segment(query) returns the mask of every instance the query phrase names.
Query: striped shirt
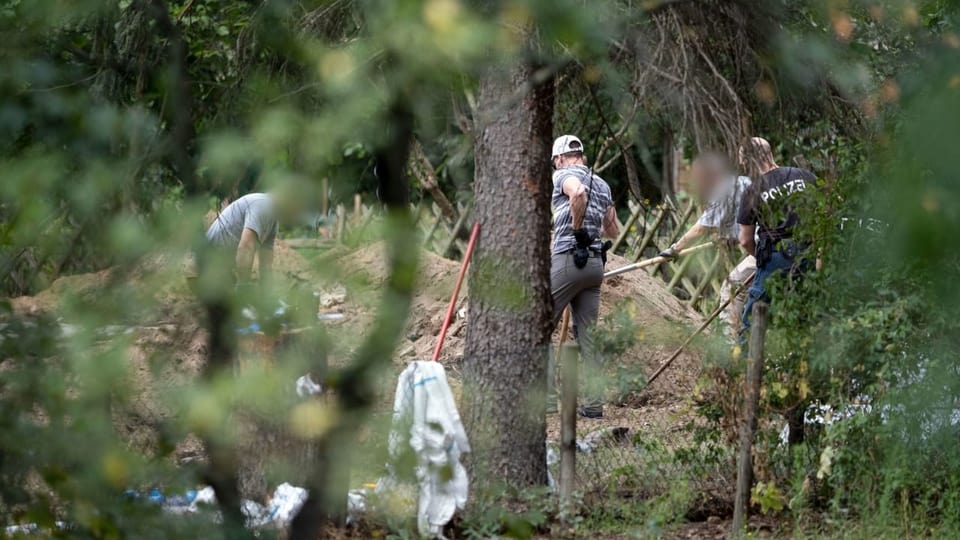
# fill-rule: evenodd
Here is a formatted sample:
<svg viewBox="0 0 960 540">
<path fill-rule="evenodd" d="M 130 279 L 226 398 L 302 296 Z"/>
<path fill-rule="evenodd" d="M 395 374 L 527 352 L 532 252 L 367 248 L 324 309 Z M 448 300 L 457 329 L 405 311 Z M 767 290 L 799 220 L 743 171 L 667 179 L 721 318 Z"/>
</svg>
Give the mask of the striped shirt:
<svg viewBox="0 0 960 540">
<path fill-rule="evenodd" d="M 572 165 L 556 170 L 553 175 L 553 184 L 552 205 L 554 234 L 552 250 L 554 254 L 562 253 L 572 250 L 577 246 L 573 233 L 572 217 L 570 207 L 570 199 L 563 191 L 563 182 L 571 176 L 578 179 L 587 190 L 588 205 L 584 219 L 583 227 L 594 240 L 590 247 L 598 252 L 601 248 L 600 236 L 603 218 L 608 208 L 613 207 L 612 194 L 610 188 L 604 180 L 595 174 L 592 178 L 592 195 L 591 188 L 590 169 L 583 165 Z"/>
</svg>

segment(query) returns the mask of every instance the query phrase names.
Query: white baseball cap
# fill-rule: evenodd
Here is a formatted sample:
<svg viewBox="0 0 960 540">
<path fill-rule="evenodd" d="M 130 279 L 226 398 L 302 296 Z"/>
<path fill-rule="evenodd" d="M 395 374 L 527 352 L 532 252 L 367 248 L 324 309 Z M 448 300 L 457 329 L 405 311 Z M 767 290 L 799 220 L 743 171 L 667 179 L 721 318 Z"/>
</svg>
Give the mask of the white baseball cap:
<svg viewBox="0 0 960 540">
<path fill-rule="evenodd" d="M 584 148 L 580 139 L 573 135 L 562 135 L 555 140 L 553 144 L 551 157 L 555 157 L 564 154 L 574 152 L 584 152 Z"/>
</svg>

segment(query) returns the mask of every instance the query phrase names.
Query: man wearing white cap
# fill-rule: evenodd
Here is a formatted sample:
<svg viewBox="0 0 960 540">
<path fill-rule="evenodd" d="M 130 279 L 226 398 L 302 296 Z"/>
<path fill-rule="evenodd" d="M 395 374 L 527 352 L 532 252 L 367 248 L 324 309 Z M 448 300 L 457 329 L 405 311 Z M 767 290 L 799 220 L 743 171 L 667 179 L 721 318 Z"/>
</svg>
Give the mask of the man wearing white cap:
<svg viewBox="0 0 960 540">
<path fill-rule="evenodd" d="M 619 232 L 611 191 L 607 183 L 586 166 L 583 144 L 575 135 L 565 135 L 556 139 L 553 145 L 552 156 L 554 169 L 552 202 L 553 218 L 553 237 L 551 267 L 551 287 L 554 305 L 554 326 L 558 322 L 565 308 L 570 305 L 577 340 L 580 346 L 586 383 L 583 404 L 579 409 L 581 416 L 592 418 L 602 417 L 604 394 L 601 370 L 602 364 L 594 345 L 593 331 L 599 315 L 600 288 L 603 280 L 604 251 L 601 236 L 616 237 Z M 548 372 L 548 410 L 555 410 L 554 362 L 551 357 Z"/>
</svg>

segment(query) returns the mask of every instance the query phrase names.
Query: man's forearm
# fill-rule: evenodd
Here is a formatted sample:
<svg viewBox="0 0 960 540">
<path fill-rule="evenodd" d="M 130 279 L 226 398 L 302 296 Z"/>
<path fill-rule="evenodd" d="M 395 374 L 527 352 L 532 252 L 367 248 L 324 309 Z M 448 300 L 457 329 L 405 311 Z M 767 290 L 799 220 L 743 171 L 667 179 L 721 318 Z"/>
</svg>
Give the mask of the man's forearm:
<svg viewBox="0 0 960 540">
<path fill-rule="evenodd" d="M 578 229 L 582 228 L 586 213 L 587 201 L 585 194 L 581 193 L 571 199 L 570 203 L 571 211 L 572 225 L 574 229 Z"/>
<path fill-rule="evenodd" d="M 602 227 L 601 236 L 610 239 L 615 239 L 619 237 L 620 233 L 619 226 L 615 223 L 610 224 L 606 224 Z"/>
<path fill-rule="evenodd" d="M 706 233 L 709 229 L 697 223 L 680 238 L 673 246 L 678 250 L 682 249 L 690 242 Z"/>
<path fill-rule="evenodd" d="M 241 246 L 237 248 L 236 261 L 236 270 L 237 276 L 240 281 L 248 281 L 250 278 L 255 253 L 255 249 L 251 247 Z"/>
<path fill-rule="evenodd" d="M 616 216 L 616 212 L 613 207 L 609 207 L 604 216 L 602 224 L 601 236 L 612 239 L 616 239 L 620 234 L 620 228 Z"/>
<path fill-rule="evenodd" d="M 273 249 L 261 249 L 259 252 L 259 275 L 261 283 L 268 283 L 272 275 Z"/>
</svg>

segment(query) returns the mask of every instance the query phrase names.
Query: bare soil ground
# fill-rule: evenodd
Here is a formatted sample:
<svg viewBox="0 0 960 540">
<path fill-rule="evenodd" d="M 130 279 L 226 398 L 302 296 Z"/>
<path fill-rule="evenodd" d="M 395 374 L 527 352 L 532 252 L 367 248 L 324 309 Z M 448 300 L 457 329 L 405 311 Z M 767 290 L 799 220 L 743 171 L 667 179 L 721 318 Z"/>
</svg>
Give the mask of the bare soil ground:
<svg viewBox="0 0 960 540">
<path fill-rule="evenodd" d="M 135 389 L 128 410 L 114 419 L 118 432 L 134 447 L 149 454 L 157 445 L 158 427 L 172 414 L 160 396 L 191 381 L 201 372 L 206 356 L 206 337 L 198 310 L 184 282 L 180 261 L 172 257 L 158 257 L 123 275 L 123 281 L 141 285 L 155 304 L 155 317 L 133 325 L 134 338 L 129 349 L 131 387 Z M 275 273 L 292 288 L 336 293 L 320 312 L 343 314 L 345 320 L 331 327 L 335 339 L 332 363 L 345 362 L 372 326 L 387 270 L 383 245 L 379 242 L 354 251 L 338 249 L 311 262 L 279 241 L 275 253 Z M 638 329 L 638 342 L 616 360 L 650 375 L 686 334 L 703 321 L 700 315 L 668 292 L 662 281 L 641 270 L 608 279 L 601 292 L 601 325 L 606 324 L 618 309 L 630 309 Z M 702 365 L 696 351 L 682 354 L 672 367 L 653 385 L 625 406 L 608 405 L 602 420 L 580 420 L 579 431 L 583 434 L 610 427 L 624 427 L 664 441 L 683 437 L 682 426 L 690 419 L 689 400 Z M 412 360 L 430 359 L 459 269 L 459 263 L 423 251 L 418 272 L 418 285 L 406 329 L 393 359 L 396 372 L 385 379 L 380 411 L 388 411 L 392 403 L 392 385 L 395 375 Z M 62 300 L 68 297 L 93 298 L 107 285 L 118 281 L 116 268 L 99 272 L 61 278 L 38 295 L 10 300 L 17 313 L 59 313 Z M 454 390 L 458 390 L 467 324 L 465 316 L 470 293 L 465 283 L 458 300 L 455 317 L 444 344 L 441 361 L 447 365 Z M 190 436 L 176 447 L 175 457 L 179 463 L 203 458 L 203 447 Z M 548 419 L 548 438 L 557 441 L 559 428 L 556 414 Z M 607 270 L 627 265 L 629 261 L 612 255 Z"/>
</svg>

